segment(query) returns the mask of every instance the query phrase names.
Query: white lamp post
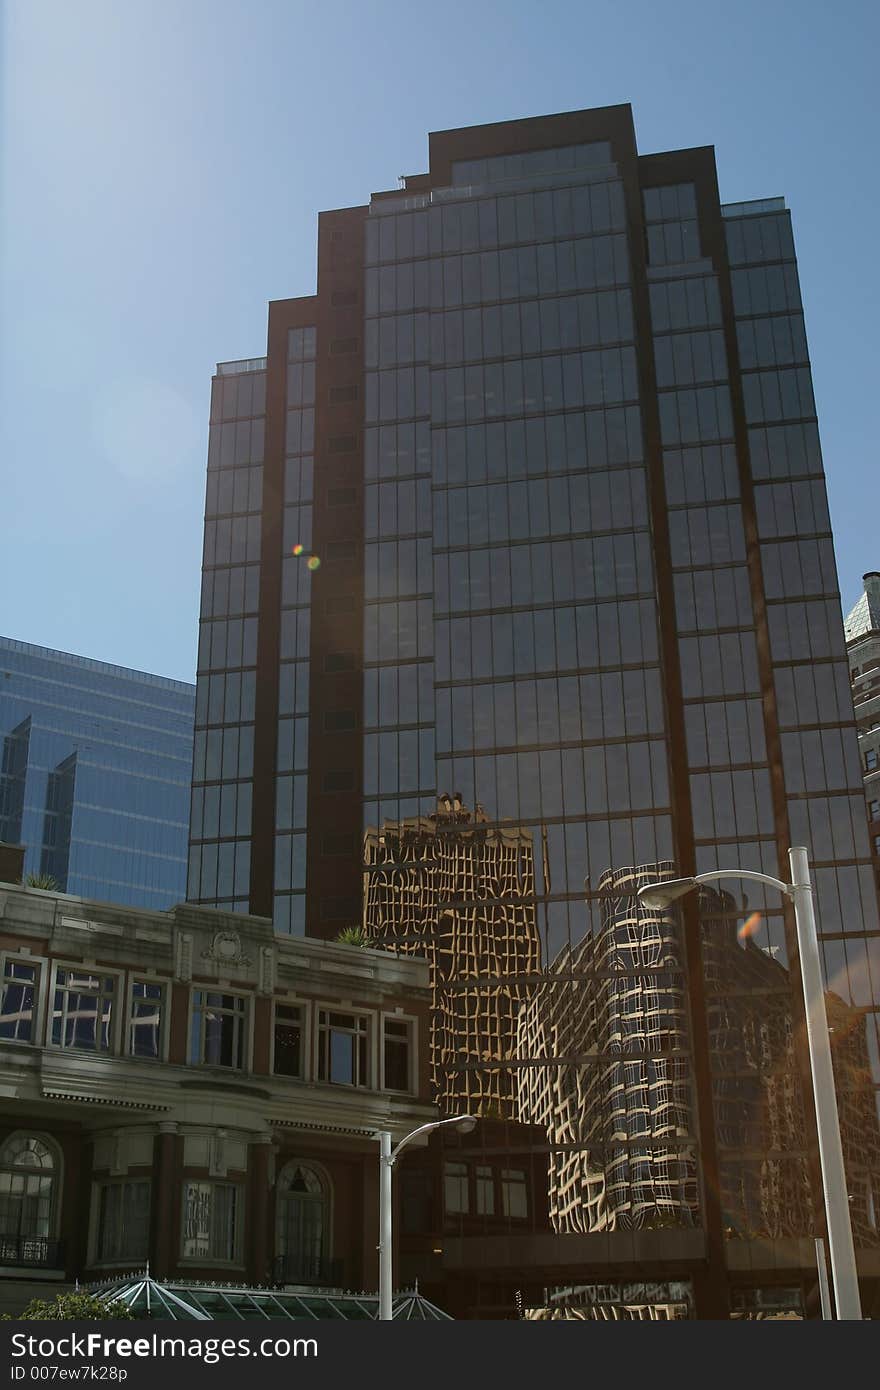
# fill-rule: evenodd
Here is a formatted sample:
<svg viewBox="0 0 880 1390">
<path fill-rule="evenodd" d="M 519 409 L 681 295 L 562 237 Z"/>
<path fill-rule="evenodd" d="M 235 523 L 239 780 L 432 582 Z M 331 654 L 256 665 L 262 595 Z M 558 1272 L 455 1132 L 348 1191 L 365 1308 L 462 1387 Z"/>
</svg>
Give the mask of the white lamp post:
<svg viewBox="0 0 880 1390">
<path fill-rule="evenodd" d="M 463 1115 L 432 1122 L 422 1125 L 399 1141 L 393 1151 L 391 1145 L 392 1135 L 387 1131 L 379 1131 L 374 1134 L 380 1145 L 379 1234 L 379 1320 L 392 1320 L 393 1254 L 392 1207 L 392 1169 L 402 1149 L 416 1137 L 428 1133 L 445 1125 L 455 1125 L 463 1134 L 472 1131 L 478 1121 L 475 1116 Z"/>
<path fill-rule="evenodd" d="M 754 880 L 776 888 L 793 902 L 805 1006 L 807 1033 L 830 1256 L 837 1314 L 839 1320 L 861 1320 L 861 1309 L 827 1021 L 807 851 L 799 847 L 789 849 L 792 883 L 787 883 L 765 874 L 738 868 L 701 873 L 690 878 L 647 884 L 638 890 L 639 899 L 649 908 L 662 909 L 702 884 L 726 878 Z"/>
</svg>

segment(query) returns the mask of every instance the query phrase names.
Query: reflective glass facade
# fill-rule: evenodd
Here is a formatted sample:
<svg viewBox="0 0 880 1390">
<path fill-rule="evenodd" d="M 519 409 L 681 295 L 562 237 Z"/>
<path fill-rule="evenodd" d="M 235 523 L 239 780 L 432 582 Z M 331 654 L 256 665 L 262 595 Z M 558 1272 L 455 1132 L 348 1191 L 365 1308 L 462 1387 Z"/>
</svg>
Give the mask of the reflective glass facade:
<svg viewBox="0 0 880 1390">
<path fill-rule="evenodd" d="M 0 637 L 0 733 L 4 739 L 0 780 L 0 840 L 25 846 L 25 874 L 48 875 L 63 892 L 162 910 L 184 899 L 186 892 L 186 853 L 195 692 L 191 685 Z"/>
<path fill-rule="evenodd" d="M 259 604 L 265 413 L 265 362 L 261 360 L 221 364 L 212 386 L 196 697 L 187 900 L 247 912 L 249 894 L 258 610 Z"/>
<path fill-rule="evenodd" d="M 303 892 L 301 918 L 274 907 L 278 927 L 326 935 L 360 920 L 372 944 L 428 957 L 433 985 L 432 1079 L 440 1106 L 482 1117 L 470 1140 L 448 1135 L 403 1178 L 404 1255 L 434 1289 L 451 1280 L 485 1316 L 506 1311 L 533 1271 L 535 1317 L 633 1305 L 645 1316 L 759 1316 L 776 1305 L 808 1313 L 815 1298 L 812 1242 L 823 1216 L 792 920 L 772 892 L 733 884 L 663 912 L 645 910 L 636 893 L 648 881 L 730 866 L 786 876 L 788 846 L 807 844 L 813 861 L 855 1235 L 867 1278 L 880 1252 L 880 935 L 818 434 L 789 215 L 781 198 L 722 207 L 711 149 L 638 156 L 628 107 L 432 135 L 430 170 L 362 208 L 322 216 L 317 297 L 271 306 L 268 369 L 278 421 L 265 464 L 279 481 L 294 457 L 309 458 L 309 496 L 283 496 L 297 535 L 322 561 L 308 594 L 312 626 L 276 619 L 284 584 L 265 587 L 259 614 L 273 624 L 257 684 L 270 691 L 286 668 L 310 660 L 309 702 L 278 709 L 278 758 L 264 771 L 286 787 L 271 834 L 254 835 L 251 910 L 273 910 L 263 886 L 269 862 L 284 892 Z M 294 317 L 315 324 L 313 436 L 305 397 L 292 399 L 285 333 Z M 361 681 L 343 722 L 315 675 L 332 661 Z M 341 647 L 340 612 L 358 620 Z"/>
</svg>

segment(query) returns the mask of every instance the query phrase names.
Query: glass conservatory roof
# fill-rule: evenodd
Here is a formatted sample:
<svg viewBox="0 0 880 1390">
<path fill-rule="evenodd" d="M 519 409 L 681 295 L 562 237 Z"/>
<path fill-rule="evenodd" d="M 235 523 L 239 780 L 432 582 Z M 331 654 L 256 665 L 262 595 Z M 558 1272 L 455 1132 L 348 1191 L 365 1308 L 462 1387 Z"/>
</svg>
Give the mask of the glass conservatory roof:
<svg viewBox="0 0 880 1390">
<path fill-rule="evenodd" d="M 92 1294 L 122 1301 L 140 1317 L 179 1320 L 263 1319 L 312 1320 L 378 1320 L 378 1295 L 337 1290 L 275 1289 L 179 1281 L 157 1281 L 145 1272 L 90 1286 Z M 395 1294 L 392 1307 L 392 1318 L 406 1320 L 451 1320 L 449 1315 L 422 1297 L 416 1288 Z"/>
</svg>

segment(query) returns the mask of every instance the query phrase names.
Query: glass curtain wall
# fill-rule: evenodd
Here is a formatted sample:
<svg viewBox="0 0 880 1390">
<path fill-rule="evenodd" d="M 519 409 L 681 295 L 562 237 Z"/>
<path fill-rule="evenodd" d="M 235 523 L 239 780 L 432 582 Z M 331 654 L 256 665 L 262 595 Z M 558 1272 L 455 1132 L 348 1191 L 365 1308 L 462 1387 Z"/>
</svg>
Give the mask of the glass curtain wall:
<svg viewBox="0 0 880 1390">
<path fill-rule="evenodd" d="M 604 145 L 455 164 L 452 188 L 373 201 L 367 223 L 366 344 L 365 923 L 371 939 L 429 956 L 434 993 L 432 1069 L 436 1096 L 445 1109 L 468 1107 L 494 1123 L 477 1177 L 459 1162 L 446 1228 L 464 1234 L 548 1229 L 559 1234 L 700 1225 L 700 1182 L 685 963 L 677 912 L 647 913 L 636 898 L 640 883 L 677 872 L 670 800 L 666 722 L 623 183 Z M 790 839 L 813 853 L 857 1241 L 877 1240 L 880 942 L 823 476 L 789 219 L 781 199 L 732 208 L 725 219 L 739 361 L 731 368 L 733 322 L 723 320 L 727 267 L 707 254 L 695 184 L 684 182 L 644 190 L 644 234 L 674 601 L 668 622 L 678 647 L 697 870 L 733 865 L 782 876 L 780 814 L 788 814 Z M 728 1239 L 803 1236 L 813 1231 L 804 1106 L 797 1065 L 787 938 L 781 901 L 751 886 L 747 895 L 703 892 L 700 907 L 722 1219 Z M 486 1197 L 500 1155 L 528 1181 L 516 1211 Z M 766 691 L 765 603 L 778 729 Z M 779 738 L 785 787 L 780 801 L 769 747 Z M 738 437 L 732 387 L 744 404 L 747 437 Z"/>
<path fill-rule="evenodd" d="M 854 1234 L 857 1245 L 875 1244 L 880 1232 L 880 946 L 877 901 L 866 822 L 864 796 L 826 491 L 790 217 L 781 200 L 724 209 L 761 562 L 764 579 L 773 677 L 791 843 L 810 846 L 817 897 L 817 909 Z"/>
<path fill-rule="evenodd" d="M 88 898 L 164 910 L 186 897 L 187 822 L 190 795 L 195 689 L 190 684 L 0 637 L 0 737 L 3 741 L 0 774 L 0 839 L 25 846 L 25 873 L 50 875 L 59 890 Z"/>
<path fill-rule="evenodd" d="M 250 362 L 220 364 L 212 385 L 212 395 L 198 665 L 188 900 L 247 913 L 249 902 L 250 850 L 253 780 L 253 748 L 259 590 L 266 375 Z"/>
<path fill-rule="evenodd" d="M 316 561 L 311 552 L 312 526 L 316 327 L 308 326 L 289 329 L 286 398 L 286 455 L 285 459 L 280 643 L 279 712 L 277 754 L 274 922 L 278 930 L 302 935 L 305 929 L 305 905 L 311 577 Z"/>
<path fill-rule="evenodd" d="M 463 1233 L 549 1230 L 560 1234 L 697 1222 L 699 1205 L 683 954 L 676 923 L 645 912 L 634 897 L 638 883 L 674 870 L 669 778 L 623 187 L 606 145 L 600 144 L 456 167 L 456 187 L 424 198 L 374 202 L 367 226 L 367 579 L 365 721 L 366 928 L 372 939 L 429 954 L 434 986 L 434 1082 L 444 1108 L 467 1107 L 495 1122 L 481 1166 L 480 1200 L 464 1175 L 446 1225 Z M 499 1156 L 498 1193 L 517 1190 L 517 1201 L 486 1202 L 485 1188 Z"/>
</svg>

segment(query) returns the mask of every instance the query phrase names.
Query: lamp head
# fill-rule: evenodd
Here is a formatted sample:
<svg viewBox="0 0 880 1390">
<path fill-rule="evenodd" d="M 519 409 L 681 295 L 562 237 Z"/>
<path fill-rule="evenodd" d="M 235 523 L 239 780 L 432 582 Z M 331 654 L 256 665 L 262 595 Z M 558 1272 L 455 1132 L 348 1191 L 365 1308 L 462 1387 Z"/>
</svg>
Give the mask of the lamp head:
<svg viewBox="0 0 880 1390">
<path fill-rule="evenodd" d="M 689 893 L 699 885 L 695 878 L 683 878 L 648 884 L 638 889 L 637 896 L 646 908 L 657 910 L 662 910 L 668 907 L 675 901 Z"/>
<path fill-rule="evenodd" d="M 476 1117 L 467 1115 L 460 1118 L 455 1125 L 456 1131 L 462 1134 L 466 1134 L 471 1132 L 475 1129 L 477 1122 Z"/>
</svg>

